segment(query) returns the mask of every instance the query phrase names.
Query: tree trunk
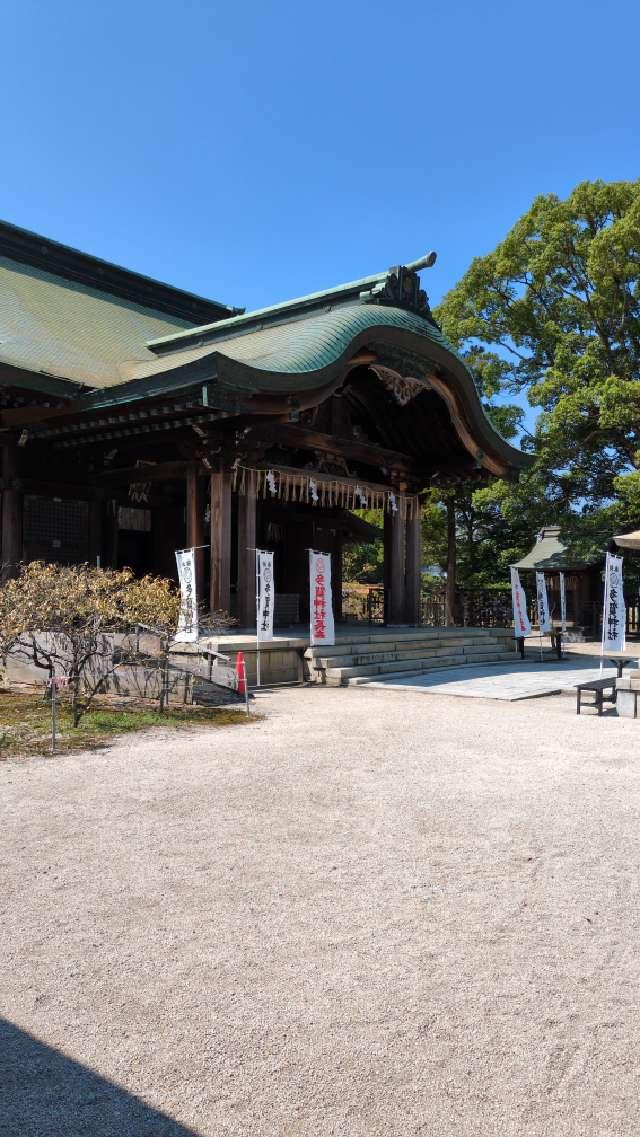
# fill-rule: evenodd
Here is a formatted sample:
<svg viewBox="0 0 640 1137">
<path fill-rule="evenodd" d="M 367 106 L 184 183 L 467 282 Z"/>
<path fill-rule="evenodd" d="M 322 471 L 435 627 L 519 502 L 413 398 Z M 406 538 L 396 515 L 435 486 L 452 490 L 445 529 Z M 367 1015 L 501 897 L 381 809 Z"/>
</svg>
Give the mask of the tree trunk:
<svg viewBox="0 0 640 1137">
<path fill-rule="evenodd" d="M 451 499 L 446 502 L 447 516 L 447 570 L 446 593 L 446 620 L 447 626 L 455 625 L 456 576 L 456 525 L 455 502 Z"/>
<path fill-rule="evenodd" d="M 72 725 L 75 730 L 78 727 L 82 716 L 82 709 L 79 700 L 79 688 L 80 682 L 79 677 L 74 677 L 71 684 L 72 688 L 71 708 L 72 710 Z"/>
<path fill-rule="evenodd" d="M 466 519 L 466 534 L 467 556 L 467 566 L 465 582 L 468 586 L 475 569 L 475 555 L 474 532 L 474 513 L 472 505 L 470 504 L 468 513 Z"/>
</svg>

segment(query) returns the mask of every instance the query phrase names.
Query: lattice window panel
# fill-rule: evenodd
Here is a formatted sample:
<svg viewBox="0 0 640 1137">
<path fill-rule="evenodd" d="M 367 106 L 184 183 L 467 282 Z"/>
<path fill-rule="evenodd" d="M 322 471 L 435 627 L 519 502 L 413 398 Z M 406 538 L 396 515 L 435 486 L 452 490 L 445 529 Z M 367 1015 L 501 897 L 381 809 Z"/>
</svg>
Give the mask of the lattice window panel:
<svg viewBox="0 0 640 1137">
<path fill-rule="evenodd" d="M 40 559 L 67 564 L 87 561 L 89 554 L 89 507 L 87 501 L 66 500 L 27 495 L 24 501 L 24 520 L 23 524 L 24 554 L 26 560 Z"/>
</svg>

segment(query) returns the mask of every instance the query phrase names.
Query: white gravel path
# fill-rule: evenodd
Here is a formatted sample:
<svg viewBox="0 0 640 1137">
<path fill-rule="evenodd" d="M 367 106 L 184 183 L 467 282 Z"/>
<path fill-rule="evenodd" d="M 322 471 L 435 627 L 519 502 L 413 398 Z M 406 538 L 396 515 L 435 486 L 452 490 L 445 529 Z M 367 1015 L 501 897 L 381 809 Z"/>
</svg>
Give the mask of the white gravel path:
<svg viewBox="0 0 640 1137">
<path fill-rule="evenodd" d="M 260 697 L 267 719 L 247 727 L 128 738 L 107 752 L 0 765 L 0 945 L 2 969 L 0 1048 L 1 1137 L 248 1135 L 294 1137 L 440 1135 L 574 1137 L 637 1135 L 640 1129 L 640 903 L 640 722 L 575 714 L 573 699 L 557 697 L 522 703 L 495 703 L 368 689 L 288 690 Z"/>
</svg>

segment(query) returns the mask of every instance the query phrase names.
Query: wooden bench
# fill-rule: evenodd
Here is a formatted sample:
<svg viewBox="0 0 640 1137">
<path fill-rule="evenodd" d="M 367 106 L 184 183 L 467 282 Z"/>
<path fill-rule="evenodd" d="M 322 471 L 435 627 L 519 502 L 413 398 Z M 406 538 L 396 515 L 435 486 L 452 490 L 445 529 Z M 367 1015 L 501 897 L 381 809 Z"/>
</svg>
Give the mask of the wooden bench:
<svg viewBox="0 0 640 1137">
<path fill-rule="evenodd" d="M 604 678 L 583 683 L 577 686 L 577 714 L 581 714 L 582 700 L 582 693 L 588 691 L 594 693 L 594 702 L 585 704 L 586 706 L 594 706 L 597 710 L 598 715 L 602 714 L 604 700 L 615 704 L 616 700 L 616 682 L 615 678 Z M 611 691 L 610 695 L 605 694 L 606 691 Z"/>
</svg>

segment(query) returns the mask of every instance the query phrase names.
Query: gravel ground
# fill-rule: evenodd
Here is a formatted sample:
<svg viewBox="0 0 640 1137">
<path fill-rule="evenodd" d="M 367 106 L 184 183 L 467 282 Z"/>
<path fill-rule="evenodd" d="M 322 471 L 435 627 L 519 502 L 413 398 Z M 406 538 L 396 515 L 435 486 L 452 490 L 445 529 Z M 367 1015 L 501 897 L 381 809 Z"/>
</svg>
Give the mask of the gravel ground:
<svg viewBox="0 0 640 1137">
<path fill-rule="evenodd" d="M 509 705 L 379 690 L 283 690 L 259 699 L 267 718 L 246 727 L 131 737 L 105 752 L 0 766 L 1 801 L 0 932 L 2 967 L 0 1058 L 3 1137 L 290 1135 L 294 1137 L 436 1135 L 635 1135 L 640 1131 L 639 987 L 640 725 L 630 720 L 575 714 L 573 699 L 555 697 Z"/>
</svg>

